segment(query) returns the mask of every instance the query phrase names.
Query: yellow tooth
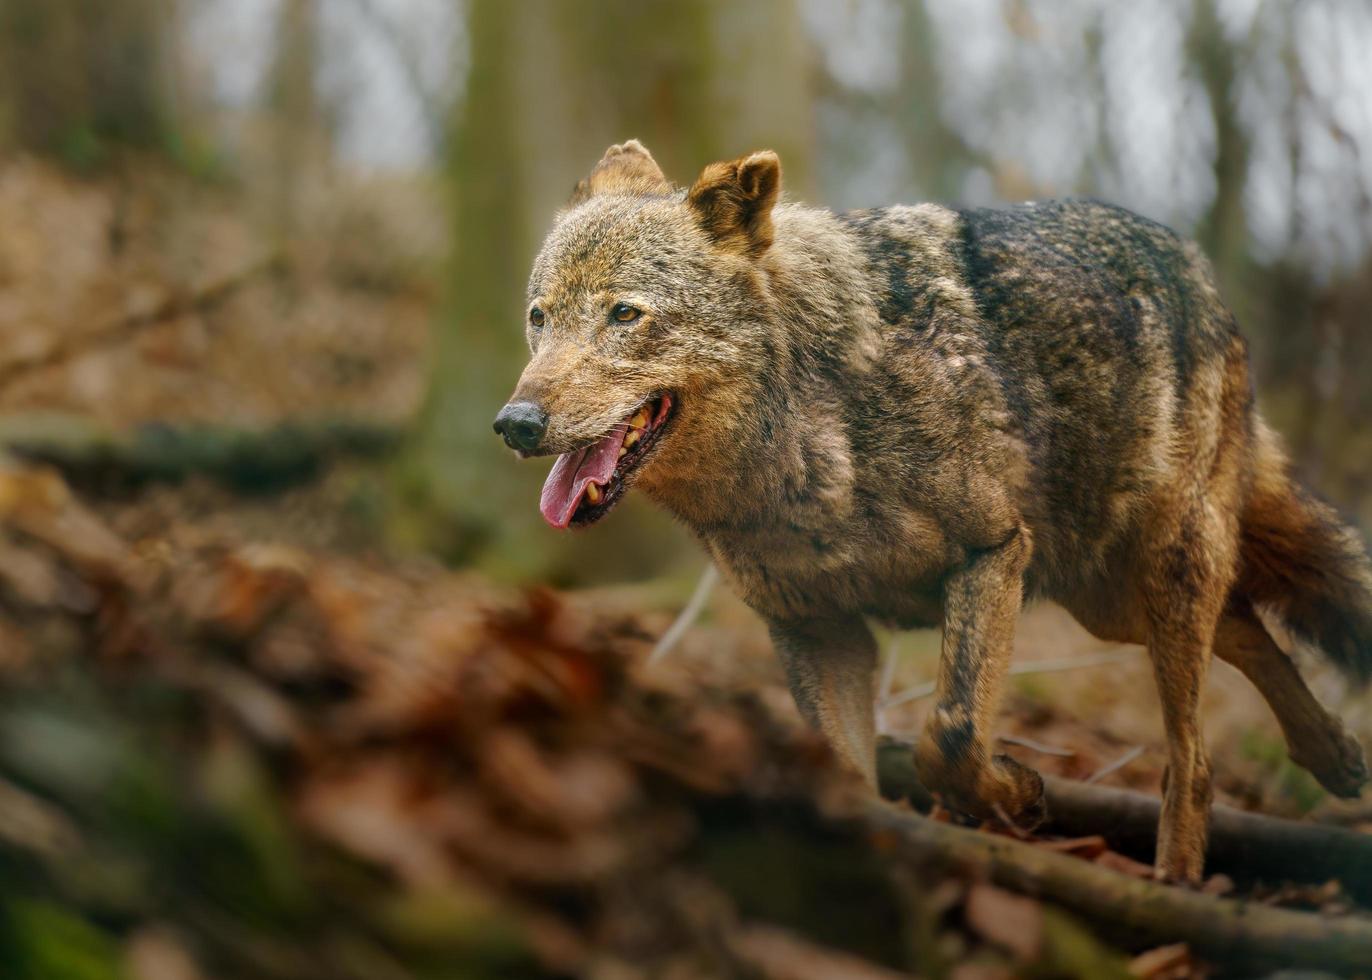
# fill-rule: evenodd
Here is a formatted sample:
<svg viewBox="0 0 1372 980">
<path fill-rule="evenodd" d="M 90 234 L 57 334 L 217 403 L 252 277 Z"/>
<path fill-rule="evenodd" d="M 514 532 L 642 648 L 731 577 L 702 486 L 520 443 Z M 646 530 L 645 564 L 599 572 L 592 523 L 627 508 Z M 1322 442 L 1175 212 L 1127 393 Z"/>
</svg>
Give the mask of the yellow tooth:
<svg viewBox="0 0 1372 980">
<path fill-rule="evenodd" d="M 623 458 L 627 453 L 627 449 L 622 445 L 618 453 L 618 458 Z"/>
<path fill-rule="evenodd" d="M 586 496 L 589 502 L 594 505 L 600 502 L 602 494 L 599 486 L 593 482 L 587 485 Z"/>
<path fill-rule="evenodd" d="M 623 448 L 626 450 L 633 447 L 637 443 L 641 437 L 641 432 L 637 429 L 631 429 L 627 434 L 623 443 Z"/>
<path fill-rule="evenodd" d="M 648 414 L 646 408 L 641 408 L 630 421 L 629 424 L 632 428 L 639 429 L 643 428 L 648 423 Z"/>
</svg>

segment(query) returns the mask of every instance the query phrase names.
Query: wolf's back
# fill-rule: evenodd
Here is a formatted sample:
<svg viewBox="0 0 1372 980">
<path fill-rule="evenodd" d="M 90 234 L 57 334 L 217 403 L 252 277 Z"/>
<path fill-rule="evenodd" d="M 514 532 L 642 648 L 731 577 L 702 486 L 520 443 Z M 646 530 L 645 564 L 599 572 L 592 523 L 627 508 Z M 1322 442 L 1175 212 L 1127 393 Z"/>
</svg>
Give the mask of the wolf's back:
<svg viewBox="0 0 1372 980">
<path fill-rule="evenodd" d="M 1094 496 L 1136 478 L 1142 485 L 1160 457 L 1180 463 L 1172 478 L 1201 480 L 1220 458 L 1240 459 L 1246 471 L 1243 497 L 1232 501 L 1241 530 L 1240 569 L 1234 597 L 1269 609 L 1355 679 L 1372 677 L 1372 566 L 1359 534 L 1292 478 L 1289 464 L 1256 410 L 1248 377 L 1247 349 L 1233 316 L 1219 297 L 1210 265 L 1196 245 L 1153 222 L 1118 208 L 1091 202 L 1066 202 L 1006 210 L 965 212 L 967 270 L 1012 392 L 1016 390 L 1032 432 L 1037 420 L 1053 419 L 1050 433 L 1040 421 L 1038 447 L 1050 474 L 1070 474 L 1068 481 L 1049 477 L 1063 513 L 1074 514 L 1073 533 L 1089 532 Z"/>
<path fill-rule="evenodd" d="M 1028 507 L 1040 509 L 1036 530 L 1042 545 L 1065 569 L 1100 563 L 1104 549 L 1130 530 L 1131 522 L 1191 474 L 1208 472 L 1220 455 L 1248 441 L 1250 402 L 1245 346 L 1233 318 L 1220 299 L 1208 264 L 1197 247 L 1163 226 L 1118 208 L 1084 200 L 962 212 L 962 268 L 976 301 L 987 354 L 999 378 L 1009 413 L 1025 445 L 1033 477 Z"/>
</svg>

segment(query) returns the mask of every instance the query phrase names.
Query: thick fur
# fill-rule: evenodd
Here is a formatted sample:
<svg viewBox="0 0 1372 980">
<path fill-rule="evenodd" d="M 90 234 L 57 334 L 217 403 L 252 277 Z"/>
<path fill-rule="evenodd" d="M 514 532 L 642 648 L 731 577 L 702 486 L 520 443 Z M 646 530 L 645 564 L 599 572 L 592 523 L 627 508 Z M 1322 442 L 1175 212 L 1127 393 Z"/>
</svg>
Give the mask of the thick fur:
<svg viewBox="0 0 1372 980">
<path fill-rule="evenodd" d="M 551 420 L 541 452 L 567 452 L 600 437 L 653 392 L 673 391 L 678 410 L 635 484 L 692 528 L 738 593 L 769 622 L 799 705 L 854 768 L 873 779 L 870 618 L 904 627 L 943 627 L 938 698 L 916 760 L 923 777 L 953 809 L 1027 825 L 1042 816 L 1042 783 L 1034 772 L 992 751 L 992 728 L 1017 616 L 1026 597 L 1056 599 L 1098 636 L 1149 645 L 1168 728 L 1169 770 L 1157 860 L 1160 874 L 1193 882 L 1201 875 L 1210 787 L 1198 716 L 1200 690 L 1212 650 L 1248 671 L 1273 704 L 1297 758 L 1337 792 L 1355 794 L 1365 775 L 1357 746 L 1314 700 L 1253 609 L 1267 606 L 1357 676 L 1372 667 L 1372 571 L 1357 535 L 1290 481 L 1285 462 L 1254 408 L 1245 345 L 1198 248 L 1158 224 L 1098 202 L 1047 202 L 1000 210 L 957 210 L 922 204 L 840 214 L 778 201 L 780 164 L 768 151 L 707 167 L 688 192 L 671 188 L 645 148 L 633 141 L 612 148 L 558 219 L 533 267 L 528 298 L 547 318 L 528 334 L 533 356 L 514 397 L 542 405 Z M 605 315 L 619 301 L 644 311 L 626 328 Z"/>
<path fill-rule="evenodd" d="M 1242 563 L 1238 591 L 1255 602 L 1269 606 L 1293 631 L 1325 652 L 1352 677 L 1365 683 L 1372 668 L 1372 606 L 1366 599 L 1372 592 L 1372 571 L 1358 535 L 1342 523 L 1333 510 L 1294 483 L 1270 433 L 1259 431 L 1256 480 L 1242 520 Z"/>
</svg>

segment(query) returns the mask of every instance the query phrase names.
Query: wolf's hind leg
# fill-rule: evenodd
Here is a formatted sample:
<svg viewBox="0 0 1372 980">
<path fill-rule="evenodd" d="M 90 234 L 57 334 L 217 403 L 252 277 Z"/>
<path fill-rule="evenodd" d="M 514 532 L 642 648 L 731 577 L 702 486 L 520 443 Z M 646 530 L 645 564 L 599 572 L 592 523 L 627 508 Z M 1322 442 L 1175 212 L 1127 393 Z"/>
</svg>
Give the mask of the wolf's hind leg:
<svg viewBox="0 0 1372 980">
<path fill-rule="evenodd" d="M 876 789 L 874 699 L 874 677 L 877 655 L 875 641 L 867 624 L 859 617 L 798 621 L 771 624 L 772 637 L 787 676 L 792 694 L 801 714 L 824 735 L 840 759 Z"/>
<path fill-rule="evenodd" d="M 1022 605 L 1024 576 L 1032 550 L 1028 532 L 1021 528 L 1003 545 L 977 553 L 970 562 L 947 578 L 944 593 L 944 625 L 936 704 L 914 753 L 921 780 L 951 809 L 985 819 L 1000 818 L 1028 830 L 1044 818 L 1043 785 L 1038 774 L 1007 756 L 991 754 L 991 735 L 1002 683 L 1011 656 L 1015 624 Z"/>
<path fill-rule="evenodd" d="M 1201 725 L 1201 696 L 1218 624 L 1235 573 L 1236 535 L 1218 509 L 1199 499 L 1164 532 L 1159 528 L 1144 562 L 1146 571 L 1144 599 L 1148 622 L 1147 645 L 1160 698 L 1168 750 L 1155 868 L 1162 879 L 1197 884 L 1203 875 L 1212 789 L 1210 768 Z"/>
<path fill-rule="evenodd" d="M 1236 599 L 1230 605 L 1216 632 L 1215 653 L 1244 673 L 1269 703 L 1282 729 L 1291 759 L 1306 769 L 1329 791 L 1340 797 L 1356 797 L 1367 780 L 1368 774 L 1361 747 L 1340 721 L 1319 704 L 1305 683 L 1293 661 L 1275 643 L 1246 600 Z"/>
</svg>

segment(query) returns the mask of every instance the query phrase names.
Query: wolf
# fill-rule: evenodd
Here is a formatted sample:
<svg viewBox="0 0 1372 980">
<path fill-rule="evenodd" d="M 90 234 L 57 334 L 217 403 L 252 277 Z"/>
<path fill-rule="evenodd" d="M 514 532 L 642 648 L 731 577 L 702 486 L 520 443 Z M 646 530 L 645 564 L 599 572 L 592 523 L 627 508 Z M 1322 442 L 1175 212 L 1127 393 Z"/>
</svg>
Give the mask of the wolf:
<svg viewBox="0 0 1372 980">
<path fill-rule="evenodd" d="M 1003 209 L 954 209 L 929 203 L 840 213 L 781 201 L 781 162 L 770 150 L 708 165 L 687 189 L 674 186 L 640 142 L 612 145 L 556 218 L 529 276 L 526 334 L 532 357 L 494 427 L 520 456 L 557 456 L 540 498 L 541 513 L 554 528 L 591 526 L 634 487 L 667 509 L 695 534 L 732 587 L 767 623 L 800 712 L 824 733 L 840 759 L 875 785 L 872 623 L 943 629 L 936 698 L 914 756 L 919 776 L 953 812 L 1030 828 L 1045 817 L 1041 777 L 994 747 L 993 723 L 1019 613 L 1027 600 L 1055 600 L 1098 638 L 1147 646 L 1165 718 L 1168 762 L 1155 860 L 1159 878 L 1192 884 L 1202 877 L 1212 779 L 1199 719 L 1201 689 L 1212 653 L 1240 668 L 1275 711 L 1292 757 L 1337 796 L 1356 796 L 1368 776 L 1359 745 L 1313 695 L 1258 613 L 1268 613 L 1361 681 L 1372 671 L 1372 566 L 1359 536 L 1294 480 L 1281 446 L 1256 409 L 1245 343 L 1199 247 L 1164 227 L 1120 208 L 1090 201 L 1032 202 Z"/>
</svg>

